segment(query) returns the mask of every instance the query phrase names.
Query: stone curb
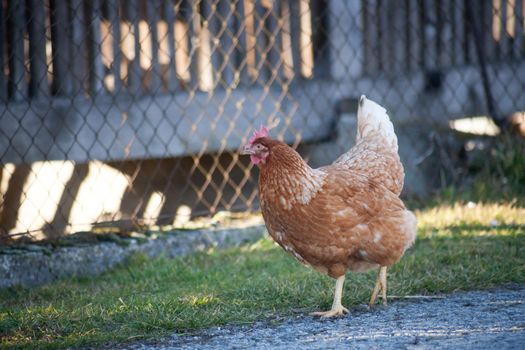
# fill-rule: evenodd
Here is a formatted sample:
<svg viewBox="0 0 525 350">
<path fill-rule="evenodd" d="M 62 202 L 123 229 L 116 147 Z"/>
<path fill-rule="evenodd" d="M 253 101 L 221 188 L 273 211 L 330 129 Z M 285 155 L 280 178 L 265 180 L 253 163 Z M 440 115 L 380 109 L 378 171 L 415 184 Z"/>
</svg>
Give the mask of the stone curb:
<svg viewBox="0 0 525 350">
<path fill-rule="evenodd" d="M 15 254 L 0 254 L 0 288 L 5 288 L 17 286 L 28 287 L 34 287 L 49 283 L 63 278 L 93 276 L 99 275 L 114 267 L 133 254 L 140 253 L 153 257 L 164 255 L 170 258 L 179 257 L 190 253 L 205 251 L 211 248 L 225 248 L 238 246 L 247 243 L 253 242 L 263 237 L 266 232 L 264 225 L 259 225 L 243 228 L 230 228 L 176 231 L 164 234 L 159 234 L 156 238 L 140 239 L 130 238 L 125 240 L 127 244 L 121 244 L 113 242 L 104 242 L 92 244 L 81 244 L 73 246 L 50 248 L 37 247 Z"/>
</svg>

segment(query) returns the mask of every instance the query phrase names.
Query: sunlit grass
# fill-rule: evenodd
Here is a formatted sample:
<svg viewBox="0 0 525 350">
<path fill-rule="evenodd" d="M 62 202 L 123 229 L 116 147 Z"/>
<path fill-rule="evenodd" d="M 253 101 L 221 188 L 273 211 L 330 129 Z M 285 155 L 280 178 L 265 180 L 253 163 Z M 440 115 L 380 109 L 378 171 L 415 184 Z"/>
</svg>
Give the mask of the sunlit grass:
<svg viewBox="0 0 525 350">
<path fill-rule="evenodd" d="M 467 202 L 458 202 L 451 204 L 442 204 L 420 210 L 415 210 L 418 220 L 418 228 L 421 230 L 443 228 L 454 226 L 471 225 L 480 225 L 497 228 L 501 226 L 510 225 L 525 225 L 525 208 L 519 206 L 515 203 L 492 203 L 474 202 L 471 201 Z"/>
</svg>

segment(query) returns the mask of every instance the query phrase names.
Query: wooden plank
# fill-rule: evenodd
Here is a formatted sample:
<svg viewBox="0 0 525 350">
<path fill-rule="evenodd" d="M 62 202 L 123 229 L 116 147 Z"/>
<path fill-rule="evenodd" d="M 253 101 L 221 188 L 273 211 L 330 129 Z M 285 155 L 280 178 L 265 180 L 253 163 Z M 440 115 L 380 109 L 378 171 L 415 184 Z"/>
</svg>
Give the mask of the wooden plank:
<svg viewBox="0 0 525 350">
<path fill-rule="evenodd" d="M 151 58 L 151 62 L 149 91 L 152 93 L 159 93 L 161 88 L 162 83 L 159 59 L 159 49 L 158 30 L 157 25 L 160 18 L 159 12 L 160 8 L 160 0 L 149 0 L 145 2 L 146 10 L 146 18 L 150 32 L 151 48 L 151 52 L 147 53 Z"/>
<path fill-rule="evenodd" d="M 398 2 L 388 2 L 385 10 L 387 10 L 387 25 L 388 29 L 387 36 L 388 39 L 386 45 L 388 48 L 388 53 L 390 64 L 389 70 L 392 70 L 396 72 L 401 72 L 403 69 L 403 36 L 405 24 L 403 14 L 403 4 Z"/>
<path fill-rule="evenodd" d="M 451 0 L 450 6 L 451 20 L 451 28 L 453 40 L 451 50 L 451 60 L 453 65 L 458 65 L 463 64 L 464 60 L 463 53 L 463 38 L 464 34 L 462 21 L 463 19 L 463 0 Z"/>
<path fill-rule="evenodd" d="M 120 73 L 122 58 L 121 48 L 120 41 L 121 43 L 120 22 L 120 0 L 106 0 L 106 8 L 109 22 L 111 27 L 112 43 L 112 50 L 113 54 L 112 61 L 110 69 L 113 76 L 114 86 L 113 93 L 120 91 L 122 87 L 122 82 Z"/>
<path fill-rule="evenodd" d="M 283 61 L 283 71 L 284 79 L 285 83 L 292 81 L 294 77 L 293 63 L 292 52 L 292 44 L 290 16 L 290 7 L 287 1 L 281 4 L 281 17 L 283 25 L 282 36 Z M 330 36 L 332 39 L 333 35 Z"/>
<path fill-rule="evenodd" d="M 236 36 L 235 15 L 235 4 L 229 0 L 219 0 L 218 9 L 219 14 L 222 18 L 220 32 L 221 34 L 219 38 L 220 42 L 219 44 L 222 50 L 218 53 L 221 55 L 220 60 L 222 69 L 217 78 L 221 80 L 226 87 L 231 87 L 234 85 L 235 73 L 235 44 L 238 40 L 238 36 Z"/>
<path fill-rule="evenodd" d="M 131 24 L 134 42 L 134 56 L 129 66 L 127 81 L 127 87 L 129 92 L 133 95 L 137 96 L 143 91 L 142 84 L 142 70 L 140 66 L 140 54 L 141 48 L 139 32 L 139 0 L 128 0 L 124 2 L 125 6 L 126 17 Z"/>
<path fill-rule="evenodd" d="M 268 40 L 265 34 L 265 23 L 268 16 L 269 12 L 262 4 L 262 2 L 256 0 L 254 10 L 254 32 L 255 44 L 254 48 L 255 56 L 255 79 L 260 85 L 265 85 L 271 75 L 271 68 L 268 67 L 267 62 Z"/>
<path fill-rule="evenodd" d="M 236 22 L 236 36 L 238 40 L 236 47 L 236 61 L 237 73 L 239 77 L 239 81 L 241 84 L 248 85 L 251 81 L 249 73 L 248 60 L 248 47 L 247 24 L 246 0 L 237 0 L 236 7 L 236 11 L 238 16 Z"/>
<path fill-rule="evenodd" d="M 47 78 L 46 46 L 45 27 L 45 19 L 46 13 L 42 1 L 36 0 L 29 0 L 27 9 L 29 13 L 29 23 L 28 27 L 29 43 L 30 71 L 30 79 L 29 94 L 34 98 L 38 98 L 49 95 L 49 86 Z"/>
<path fill-rule="evenodd" d="M 378 1 L 376 4 L 376 24 L 378 28 L 378 47 L 379 69 L 381 71 L 388 69 L 387 67 L 390 67 L 392 63 L 390 59 L 388 47 L 389 32 L 388 23 L 389 25 L 387 3 L 383 1 Z"/>
<path fill-rule="evenodd" d="M 515 0 L 516 2 L 515 15 L 516 13 L 515 28 L 515 54 L 518 59 L 522 59 L 525 58 L 525 0 Z"/>
<path fill-rule="evenodd" d="M 167 87 L 169 92 L 173 92 L 177 90 L 179 86 L 179 83 L 176 70 L 176 57 L 175 50 L 176 44 L 174 32 L 175 25 L 176 15 L 172 1 L 164 1 L 164 19 L 166 22 L 168 30 L 168 44 L 169 56 L 170 60 L 169 67 L 167 72 L 168 76 L 167 81 Z"/>
<path fill-rule="evenodd" d="M 514 0 L 502 0 L 502 31 L 501 44 L 503 56 L 503 61 L 512 57 L 512 41 L 510 35 L 509 36 L 508 20 L 510 16 L 513 16 L 513 12 L 514 8 L 512 6 Z"/>
<path fill-rule="evenodd" d="M 417 4 L 419 21 L 418 22 L 418 37 L 420 38 L 419 47 L 420 45 L 418 64 L 418 68 L 426 69 L 427 61 L 426 57 L 428 48 L 427 36 L 425 32 L 426 30 L 426 23 L 425 0 L 418 0 Z"/>
<path fill-rule="evenodd" d="M 7 26 L 9 47 L 8 52 L 10 73 L 9 82 L 9 87 L 11 99 L 18 101 L 23 100 L 27 95 L 27 84 L 25 78 L 25 66 L 24 43 L 25 21 L 24 11 L 25 7 L 25 1 L 21 0 L 22 1 L 9 1 L 7 6 L 8 20 Z"/>
<path fill-rule="evenodd" d="M 330 36 L 329 32 L 330 28 L 330 12 L 329 3 L 323 0 L 311 0 L 312 20 L 312 35 L 314 54 L 314 67 L 313 78 L 317 77 L 321 78 L 330 76 Z M 364 65 L 362 57 L 359 60 L 359 70 L 362 75 Z M 363 25 L 362 15 L 362 13 L 357 15 L 356 21 L 360 20 L 360 24 Z M 364 52 L 364 46 L 361 40 L 362 49 L 359 51 Z M 361 28 L 361 36 L 364 34 L 365 30 Z M 282 20 L 280 20 L 280 27 L 282 27 Z"/>
<path fill-rule="evenodd" d="M 71 24 L 72 37 L 71 48 L 72 56 L 75 60 L 75 63 L 72 67 L 73 76 L 74 78 L 72 82 L 72 94 L 77 95 L 89 91 L 88 74 L 89 67 L 86 40 L 88 34 L 87 32 L 88 26 L 85 19 L 85 11 L 84 2 L 81 0 L 72 0 L 70 4 Z"/>
<path fill-rule="evenodd" d="M 367 62 L 370 68 L 369 71 L 370 73 L 377 74 L 381 69 L 382 64 L 381 62 L 382 58 L 381 53 L 381 36 L 382 34 L 380 24 L 381 19 L 380 12 L 380 6 L 381 8 L 380 0 L 370 0 L 368 2 L 371 15 L 371 24 L 369 28 L 371 33 L 372 47 L 372 53 L 371 62 Z"/>
<path fill-rule="evenodd" d="M 476 40 L 471 29 L 471 26 L 468 20 L 467 12 L 467 6 L 469 6 L 468 0 L 463 0 L 462 17 L 463 25 L 464 29 L 463 40 L 462 47 L 463 45 L 464 59 L 465 64 L 469 64 L 477 62 L 476 58 L 476 54 L 474 44 L 474 40 Z"/>
<path fill-rule="evenodd" d="M 282 40 L 282 35 L 280 19 L 281 12 L 280 9 L 281 2 L 271 2 L 270 5 L 269 14 L 265 23 L 267 34 L 268 32 L 268 62 L 270 73 L 270 81 L 273 83 L 278 83 L 282 79 L 283 71 L 282 67 L 283 63 Z"/>
<path fill-rule="evenodd" d="M 436 69 L 438 60 L 438 54 L 436 49 L 438 40 L 438 33 L 436 8 L 433 0 L 424 0 L 423 5 L 424 18 L 423 27 L 423 31 L 425 47 L 424 66 L 428 69 Z"/>
<path fill-rule="evenodd" d="M 210 52 L 210 62 L 207 64 L 211 64 L 213 85 L 215 87 L 217 85 L 221 78 L 222 55 L 220 53 L 220 44 L 221 24 L 218 15 L 218 0 L 212 0 L 208 1 L 203 1 L 202 9 L 204 20 L 204 25 L 209 37 Z"/>
<path fill-rule="evenodd" d="M 300 42 L 301 32 L 300 19 L 301 15 L 298 0 L 288 0 L 289 11 L 290 29 L 291 43 L 291 47 L 293 66 L 294 80 L 301 79 L 301 67 L 302 63 Z"/>
<path fill-rule="evenodd" d="M 207 140 L 208 145 L 204 151 L 212 153 L 221 149 L 238 150 L 254 126 L 268 123 L 268 117 L 274 115 L 282 120 L 277 129 L 272 131 L 273 136 L 282 133 L 287 142 L 295 142 L 295 134 L 283 129 L 290 123 L 291 129 L 302 130 L 302 139 L 308 141 L 318 140 L 329 135 L 334 116 L 325 112 L 334 110 L 333 106 L 345 96 L 358 96 L 365 91 L 370 98 L 386 106 L 395 122 L 426 122 L 447 127 L 450 119 L 484 114 L 483 94 L 476 65 L 444 71 L 444 86 L 454 87 L 437 94 L 424 92 L 426 72 L 400 75 L 394 81 L 390 77 L 351 79 L 343 81 L 314 80 L 292 85 L 288 97 L 278 106 L 274 105 L 282 94 L 282 89 L 255 87 L 249 89 L 215 90 L 213 100 L 206 93 L 180 92 L 175 95 L 153 96 L 134 99 L 128 95 L 118 96 L 101 95 L 94 100 L 58 98 L 53 101 L 37 101 L 31 105 L 18 103 L 0 106 L 0 135 L 0 152 L 3 162 L 12 162 L 65 159 L 64 150 L 68 150 L 67 159 L 82 161 L 97 159 L 103 160 L 134 159 L 157 157 L 171 157 L 203 152 L 202 140 Z M 491 64 L 487 68 L 494 73 L 492 90 L 497 99 L 497 110 L 504 115 L 525 108 L 525 89 L 516 76 L 525 76 L 525 62 L 508 64 Z M 100 125 L 97 135 L 83 126 L 86 119 L 93 125 Z M 261 104 L 241 103 L 247 95 Z M 316 96 L 314 109 L 296 107 L 312 105 L 312 96 Z M 225 119 L 217 119 L 217 110 L 221 110 Z M 231 122 L 235 125 L 236 132 L 230 132 Z M 46 118 L 42 118 L 39 111 L 46 111 Z M 144 124 L 145 111 L 149 122 Z M 186 103 L 192 96 L 192 104 Z M 231 116 L 239 116 L 230 122 Z M 22 121 L 24 130 L 19 127 Z"/>
<path fill-rule="evenodd" d="M 508 19 L 506 25 L 507 23 L 507 30 L 511 47 L 511 55 L 514 59 L 518 59 L 522 58 L 520 54 L 521 52 L 521 48 L 522 40 L 520 40 L 520 36 L 523 32 L 520 21 L 520 17 L 522 12 L 522 0 L 508 0 L 507 4 L 510 11 L 507 12 Z"/>
<path fill-rule="evenodd" d="M 200 0 L 187 0 L 184 4 L 183 16 L 188 28 L 187 33 L 189 42 L 190 76 L 189 88 L 193 90 L 198 89 L 200 77 L 199 73 L 200 37 L 199 37 L 201 28 L 200 19 L 200 12 L 199 10 Z"/>
<path fill-rule="evenodd" d="M 300 40 L 301 64 L 302 62 L 301 71 L 301 75 L 306 78 L 311 79 L 313 74 L 314 65 L 313 58 L 313 45 L 312 22 L 312 8 L 309 0 L 299 0 L 300 22 L 301 33 Z M 352 17 L 352 25 L 359 20 L 359 16 Z"/>
<path fill-rule="evenodd" d="M 4 6 L 3 2 L 0 6 L 0 101 L 6 102 L 8 97 L 8 93 L 7 86 L 8 80 L 5 75 L 5 54 L 7 50 L 7 44 L 8 40 L 6 40 L 6 30 L 5 26 L 7 21 L 5 17 L 4 10 Z"/>
<path fill-rule="evenodd" d="M 503 0 L 492 0 L 493 4 L 492 29 L 492 34 L 494 41 L 494 59 L 498 60 L 502 57 L 503 53 L 502 47 L 501 42 L 502 44 L 503 29 L 502 8 L 503 4 Z"/>
<path fill-rule="evenodd" d="M 406 0 L 405 4 L 407 11 L 405 17 L 407 22 L 406 33 L 406 66 L 408 71 L 416 70 L 419 65 L 421 56 L 419 52 L 421 48 L 420 44 L 422 39 L 420 35 L 419 26 L 419 16 L 417 4 L 415 1 L 410 0 Z"/>
<path fill-rule="evenodd" d="M 104 91 L 104 79 L 105 75 L 104 68 L 102 61 L 101 45 L 102 43 L 100 23 L 102 16 L 102 12 L 100 0 L 92 0 L 90 3 L 91 5 L 88 16 L 90 29 L 91 39 L 88 43 L 88 48 L 90 55 L 90 60 L 91 66 L 89 71 L 90 75 L 89 79 L 90 83 L 90 90 L 91 94 L 96 95 L 99 93 Z"/>
<path fill-rule="evenodd" d="M 480 3 L 479 16 L 480 30 L 483 39 L 480 42 L 483 54 L 484 54 L 487 62 L 493 61 L 494 49 L 494 40 L 492 36 L 492 28 L 493 10 L 492 1 L 485 1 Z"/>
<path fill-rule="evenodd" d="M 453 39 L 451 34 L 450 23 L 447 12 L 449 5 L 450 0 L 440 0 L 435 3 L 436 10 L 437 32 L 436 50 L 437 58 L 436 64 L 440 69 L 444 69 L 450 66 L 451 56 L 450 57 L 451 46 L 451 42 Z"/>
<path fill-rule="evenodd" d="M 329 66 L 332 79 L 340 80 L 359 77 L 363 74 L 364 59 L 362 41 L 363 43 L 363 30 L 362 9 L 363 3 L 360 1 L 355 1 L 333 0 L 328 3 L 328 32 L 328 47 L 330 58 Z M 366 28 L 367 31 L 374 27 L 373 24 L 370 28 Z"/>
<path fill-rule="evenodd" d="M 363 8 L 363 45 L 364 49 L 363 50 L 364 60 L 363 64 L 365 73 L 369 73 L 371 69 L 370 68 L 371 63 L 375 57 L 373 48 L 374 46 L 374 41 L 372 37 L 373 17 L 374 12 L 371 8 L 369 1 L 365 0 L 361 0 Z M 404 1 L 410 1 L 406 0 Z"/>
</svg>

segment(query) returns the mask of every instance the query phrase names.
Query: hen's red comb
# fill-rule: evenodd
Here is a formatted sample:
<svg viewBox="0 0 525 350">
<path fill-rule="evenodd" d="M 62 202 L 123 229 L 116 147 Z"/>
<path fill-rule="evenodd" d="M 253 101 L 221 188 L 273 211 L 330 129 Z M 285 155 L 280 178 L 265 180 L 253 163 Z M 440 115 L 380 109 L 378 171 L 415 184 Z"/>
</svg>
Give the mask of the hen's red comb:
<svg viewBox="0 0 525 350">
<path fill-rule="evenodd" d="M 252 144 L 256 139 L 269 136 L 268 129 L 262 125 L 261 125 L 259 130 L 255 130 L 252 136 L 249 140 L 249 143 Z"/>
</svg>

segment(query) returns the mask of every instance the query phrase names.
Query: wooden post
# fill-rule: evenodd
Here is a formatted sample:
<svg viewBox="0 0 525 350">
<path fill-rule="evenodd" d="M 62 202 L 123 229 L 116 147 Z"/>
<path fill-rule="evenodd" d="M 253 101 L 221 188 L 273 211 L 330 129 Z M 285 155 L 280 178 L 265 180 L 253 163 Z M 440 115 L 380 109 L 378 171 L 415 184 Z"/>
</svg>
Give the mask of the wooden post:
<svg viewBox="0 0 525 350">
<path fill-rule="evenodd" d="M 436 8 L 432 0 L 424 0 L 422 4 L 422 18 L 423 20 L 421 29 L 423 33 L 424 39 L 424 43 L 425 47 L 423 60 L 425 69 L 435 69 L 437 65 L 438 56 L 436 51 L 438 38 L 438 32 L 436 14 Z"/>
<path fill-rule="evenodd" d="M 187 34 L 189 41 L 189 56 L 190 84 L 190 89 L 194 90 L 199 88 L 199 62 L 200 40 L 200 32 L 201 28 L 199 8 L 200 0 L 189 0 L 184 9 L 184 17 L 187 27 Z"/>
<path fill-rule="evenodd" d="M 209 0 L 203 2 L 203 16 L 205 29 L 207 30 L 210 48 L 210 62 L 206 63 L 211 65 L 212 73 L 213 87 L 215 87 L 221 79 L 221 56 L 219 51 L 220 49 L 220 25 L 218 15 L 218 0 Z"/>
<path fill-rule="evenodd" d="M 246 29 L 247 17 L 245 2 L 247 0 L 237 0 L 237 9 L 236 9 L 238 16 L 236 22 L 236 37 L 238 38 L 238 42 L 236 44 L 236 68 L 239 78 L 240 83 L 245 84 L 250 84 L 250 79 L 248 69 L 248 45 Z"/>
<path fill-rule="evenodd" d="M 451 25 L 452 35 L 454 39 L 452 42 L 451 52 L 452 60 L 452 65 L 461 65 L 464 63 L 463 48 L 463 38 L 465 34 L 464 30 L 463 21 L 463 0 L 452 0 L 450 7 L 451 17 Z"/>
<path fill-rule="evenodd" d="M 481 43 L 483 53 L 488 62 L 492 60 L 494 56 L 494 40 L 492 36 L 492 29 L 493 9 L 492 0 L 488 1 L 484 1 L 480 3 L 481 8 L 479 12 L 480 18 L 480 28 L 481 34 L 483 39 Z"/>
<path fill-rule="evenodd" d="M 238 40 L 238 36 L 236 36 L 235 17 L 235 4 L 228 0 L 219 0 L 218 11 L 223 20 L 221 23 L 221 27 L 220 46 L 223 51 L 219 53 L 221 57 L 220 61 L 221 61 L 223 70 L 217 77 L 217 79 L 222 79 L 224 85 L 229 86 L 234 85 L 235 71 L 235 48 L 239 43 L 235 44 Z"/>
<path fill-rule="evenodd" d="M 403 41 L 404 27 L 408 24 L 404 21 L 403 10 L 403 3 L 393 2 L 388 2 L 386 7 L 388 18 L 387 17 L 388 28 L 387 36 L 388 40 L 387 44 L 390 67 L 397 72 L 401 72 L 404 68 L 403 55 Z"/>
<path fill-rule="evenodd" d="M 74 63 L 72 67 L 73 77 L 73 89 L 72 94 L 77 95 L 89 91 L 89 85 L 87 82 L 89 76 L 88 71 L 89 66 L 88 61 L 89 57 L 86 53 L 87 47 L 86 42 L 87 28 L 88 26 L 85 19 L 85 11 L 84 2 L 81 0 L 72 0 L 70 4 L 72 38 L 71 49 L 71 54 L 74 59 Z"/>
<path fill-rule="evenodd" d="M 427 36 L 425 33 L 426 23 L 426 19 L 425 4 L 424 0 L 418 0 L 417 4 L 418 12 L 418 32 L 420 51 L 419 49 L 418 65 L 418 69 L 426 68 L 427 61 L 426 59 L 428 47 Z"/>
<path fill-rule="evenodd" d="M 173 92 L 178 89 L 178 83 L 179 85 L 176 69 L 176 53 L 175 49 L 176 45 L 174 33 L 175 23 L 176 19 L 176 15 L 174 9 L 174 4 L 170 1 L 164 1 L 164 19 L 166 23 L 168 30 L 168 40 L 169 60 L 170 58 L 169 66 L 167 72 L 168 77 L 167 80 L 167 88 L 169 92 Z"/>
<path fill-rule="evenodd" d="M 111 72 L 113 76 L 114 86 L 114 93 L 118 93 L 121 89 L 122 85 L 120 73 L 121 64 L 122 58 L 121 50 L 120 15 L 120 0 L 109 0 L 106 2 L 107 8 L 108 19 L 111 25 L 112 41 L 112 49 L 113 55 L 111 65 Z"/>
<path fill-rule="evenodd" d="M 375 71 L 376 67 L 377 55 L 376 49 L 377 45 L 377 41 L 376 37 L 377 31 L 377 27 L 375 24 L 375 4 L 374 0 L 368 1 L 363 1 L 362 9 L 363 17 L 363 31 L 362 35 L 363 55 L 364 59 L 363 64 L 363 71 L 367 73 L 371 73 Z M 331 51 L 331 55 L 337 55 L 337 54 Z"/>
<path fill-rule="evenodd" d="M 419 16 L 417 3 L 412 0 L 405 0 L 406 14 L 405 13 L 406 25 L 405 47 L 406 52 L 405 56 L 406 64 L 406 70 L 413 71 L 417 70 L 420 64 L 420 59 L 421 55 L 420 53 L 422 37 L 419 30 Z"/>
<path fill-rule="evenodd" d="M 29 45 L 30 67 L 30 87 L 29 91 L 31 96 L 35 98 L 48 95 L 49 91 L 47 76 L 46 50 L 45 23 L 45 9 L 42 1 L 36 0 L 29 0 L 28 6 L 29 16 Z"/>
<path fill-rule="evenodd" d="M 291 47 L 293 67 L 293 79 L 301 79 L 301 67 L 302 63 L 300 42 L 301 38 L 301 33 L 300 18 L 301 16 L 299 8 L 299 0 L 288 0 L 289 11 L 290 31 L 291 43 Z"/>
<path fill-rule="evenodd" d="M 158 32 L 157 27 L 159 20 L 159 10 L 160 4 L 159 0 L 147 0 L 146 3 L 146 15 L 148 26 L 150 31 L 151 47 L 151 63 L 150 82 L 149 91 L 154 94 L 160 92 L 161 84 L 161 77 L 159 59 L 159 47 Z"/>
<path fill-rule="evenodd" d="M 18 1 L 8 1 L 8 23 L 7 27 L 8 31 L 9 53 L 10 51 L 9 60 L 10 74 L 9 89 L 12 100 L 21 101 L 27 96 L 27 86 L 25 78 L 25 59 L 24 50 L 25 6 L 25 1 L 22 0 Z"/>
<path fill-rule="evenodd" d="M 5 78 L 4 71 L 4 58 L 7 47 L 7 44 L 4 38 L 6 33 L 5 26 L 6 19 L 4 15 L 4 9 L 3 4 L 0 4 L 0 38 L 3 38 L 0 42 L 0 102 L 7 102 L 7 96 L 8 98 L 7 89 L 7 82 Z"/>
<path fill-rule="evenodd" d="M 100 23 L 101 17 L 101 7 L 100 0 L 91 0 L 91 6 L 88 18 L 90 19 L 89 23 L 91 36 L 91 39 L 88 44 L 90 55 L 90 62 L 91 66 L 90 71 L 90 89 L 92 94 L 95 95 L 103 91 L 104 87 L 103 80 L 104 82 L 104 68 L 102 63 Z"/>
<path fill-rule="evenodd" d="M 268 32 L 268 43 L 269 47 L 268 58 L 271 80 L 274 82 L 282 77 L 283 54 L 282 53 L 282 27 L 281 29 L 282 22 L 280 19 L 280 10 L 281 2 L 276 1 L 271 3 L 271 7 L 266 23 L 266 29 Z"/>
<path fill-rule="evenodd" d="M 379 70 L 382 71 L 386 70 L 391 64 L 390 58 L 388 53 L 389 29 L 388 24 L 389 24 L 387 3 L 379 0 L 377 3 L 376 16 L 376 23 L 378 30 L 378 41 L 377 39 L 378 48 Z"/>
<path fill-rule="evenodd" d="M 268 42 L 265 33 L 265 22 L 268 15 L 268 10 L 264 7 L 260 1 L 256 1 L 253 14 L 254 27 L 255 47 L 255 78 L 261 85 L 265 85 L 268 80 L 268 77 L 272 74 L 268 70 L 268 66 L 266 65 L 267 59 L 267 54 Z"/>
<path fill-rule="evenodd" d="M 439 57 L 439 66 L 444 68 L 450 66 L 452 62 L 452 43 L 454 39 L 452 32 L 451 23 L 451 15 L 449 12 L 450 4 L 453 0 L 443 0 L 440 2 L 436 2 L 437 9 L 438 13 L 438 18 L 440 34 L 439 48 L 437 50 Z"/>
<path fill-rule="evenodd" d="M 349 80 L 361 76 L 363 72 L 363 47 L 361 44 L 363 41 L 362 33 L 363 29 L 362 13 L 363 3 L 359 1 L 332 0 L 330 3 L 330 27 L 329 31 L 330 43 L 331 75 L 334 80 Z"/>
<path fill-rule="evenodd" d="M 463 40 L 462 44 L 463 48 L 464 63 L 469 64 L 473 63 L 474 56 L 473 55 L 473 47 L 472 45 L 474 38 L 470 30 L 470 26 L 467 14 L 469 4 L 468 1 L 470 0 L 464 0 L 462 8 L 462 14 L 463 34 L 462 38 Z M 470 3 L 470 6 L 474 6 L 474 4 Z"/>
<path fill-rule="evenodd" d="M 519 0 L 515 0 L 515 12 L 514 10 L 515 18 L 515 26 L 514 47 L 515 57 L 525 57 L 525 4 Z"/>
<path fill-rule="evenodd" d="M 140 94 L 142 91 L 142 70 L 140 66 L 140 51 L 141 49 L 139 31 L 139 4 L 138 0 L 127 0 L 125 3 L 126 14 L 128 19 L 131 24 L 134 42 L 134 56 L 130 64 L 128 71 L 127 87 L 130 93 L 135 96 Z"/>
</svg>

